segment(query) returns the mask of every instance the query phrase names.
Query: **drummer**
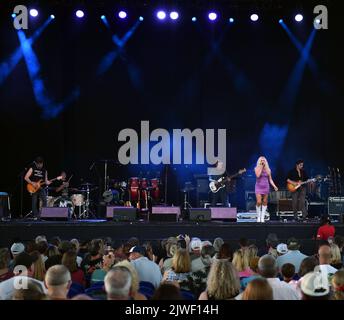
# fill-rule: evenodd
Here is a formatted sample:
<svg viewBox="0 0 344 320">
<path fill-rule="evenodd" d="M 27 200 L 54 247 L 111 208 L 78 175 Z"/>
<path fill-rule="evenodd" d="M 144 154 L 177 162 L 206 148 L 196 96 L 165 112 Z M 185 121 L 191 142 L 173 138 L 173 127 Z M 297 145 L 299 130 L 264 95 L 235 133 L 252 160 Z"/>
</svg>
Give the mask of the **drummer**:
<svg viewBox="0 0 344 320">
<path fill-rule="evenodd" d="M 65 171 L 61 171 L 60 176 L 63 178 L 60 180 L 56 182 L 57 186 L 55 190 L 56 196 L 68 197 L 68 193 L 69 183 L 67 180 L 67 175 Z"/>
</svg>

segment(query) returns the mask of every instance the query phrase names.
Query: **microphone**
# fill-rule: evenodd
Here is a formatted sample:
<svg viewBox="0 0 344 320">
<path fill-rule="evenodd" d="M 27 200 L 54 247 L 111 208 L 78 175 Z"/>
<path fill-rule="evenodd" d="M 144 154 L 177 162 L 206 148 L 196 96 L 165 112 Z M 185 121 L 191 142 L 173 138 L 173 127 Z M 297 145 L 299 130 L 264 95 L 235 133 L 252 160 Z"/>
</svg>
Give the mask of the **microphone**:
<svg viewBox="0 0 344 320">
<path fill-rule="evenodd" d="M 89 170 L 92 170 L 95 164 L 95 162 L 93 162 L 89 168 Z"/>
</svg>

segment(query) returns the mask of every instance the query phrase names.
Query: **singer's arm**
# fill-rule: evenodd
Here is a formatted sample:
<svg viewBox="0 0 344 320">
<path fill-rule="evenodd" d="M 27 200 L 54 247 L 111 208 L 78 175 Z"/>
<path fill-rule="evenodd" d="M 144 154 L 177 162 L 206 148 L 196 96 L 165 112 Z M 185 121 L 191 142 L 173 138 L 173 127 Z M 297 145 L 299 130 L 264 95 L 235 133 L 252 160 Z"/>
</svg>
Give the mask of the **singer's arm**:
<svg viewBox="0 0 344 320">
<path fill-rule="evenodd" d="M 263 166 L 259 164 L 256 168 L 255 166 L 255 173 L 257 178 L 259 178 L 261 175 L 263 168 Z"/>
</svg>

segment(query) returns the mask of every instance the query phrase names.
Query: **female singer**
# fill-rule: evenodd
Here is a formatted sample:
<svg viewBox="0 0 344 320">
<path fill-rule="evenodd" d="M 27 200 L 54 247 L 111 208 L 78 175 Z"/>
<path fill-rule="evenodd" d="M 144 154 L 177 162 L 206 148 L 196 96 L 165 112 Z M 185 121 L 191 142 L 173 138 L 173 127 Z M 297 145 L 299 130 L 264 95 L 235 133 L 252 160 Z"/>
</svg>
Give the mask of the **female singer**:
<svg viewBox="0 0 344 320">
<path fill-rule="evenodd" d="M 277 187 L 274 183 L 272 179 L 271 172 L 268 162 L 265 157 L 262 156 L 258 158 L 257 164 L 255 168 L 256 180 L 255 188 L 256 200 L 257 222 L 264 222 L 265 215 L 267 208 L 269 189 L 269 182 L 273 187 L 275 191 L 279 191 Z"/>
</svg>

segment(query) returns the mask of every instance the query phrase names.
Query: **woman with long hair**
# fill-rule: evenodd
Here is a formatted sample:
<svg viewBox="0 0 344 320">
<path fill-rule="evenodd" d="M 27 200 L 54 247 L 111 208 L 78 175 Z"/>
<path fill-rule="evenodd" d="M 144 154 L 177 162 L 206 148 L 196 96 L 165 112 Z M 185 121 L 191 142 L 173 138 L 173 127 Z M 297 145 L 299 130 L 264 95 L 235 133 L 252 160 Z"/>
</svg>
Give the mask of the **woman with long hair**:
<svg viewBox="0 0 344 320">
<path fill-rule="evenodd" d="M 256 181 L 255 187 L 256 201 L 257 218 L 257 222 L 264 222 L 266 210 L 267 210 L 268 199 L 268 195 L 270 191 L 270 183 L 276 192 L 278 189 L 274 182 L 272 178 L 271 171 L 268 162 L 266 158 L 261 155 L 258 159 L 255 169 Z"/>
</svg>

